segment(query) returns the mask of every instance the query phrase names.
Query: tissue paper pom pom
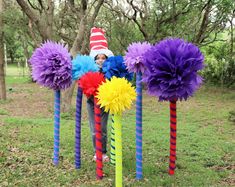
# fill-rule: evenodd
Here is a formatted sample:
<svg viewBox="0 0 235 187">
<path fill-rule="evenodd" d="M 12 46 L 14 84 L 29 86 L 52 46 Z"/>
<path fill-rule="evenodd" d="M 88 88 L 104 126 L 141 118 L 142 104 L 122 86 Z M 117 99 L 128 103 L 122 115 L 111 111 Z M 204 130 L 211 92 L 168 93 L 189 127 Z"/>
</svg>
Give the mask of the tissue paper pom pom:
<svg viewBox="0 0 235 187">
<path fill-rule="evenodd" d="M 50 41 L 47 41 L 34 51 L 32 56 L 29 60 L 32 66 L 32 76 L 35 81 L 40 84 L 46 87 L 48 87 L 54 90 L 66 89 L 67 88 L 71 85 L 72 81 L 72 69 L 71 58 L 69 53 L 67 49 L 61 44 Z"/>
<path fill-rule="evenodd" d="M 89 56 L 87 56 L 77 55 L 72 61 L 72 74 L 73 80 L 77 80 L 83 75 L 88 72 L 95 72 L 99 71 L 99 67 L 98 66 L 95 62 L 94 59 Z"/>
<path fill-rule="evenodd" d="M 133 100 L 135 100 L 136 96 L 136 94 L 135 90 L 132 86 L 126 79 L 114 77 L 110 79 L 112 80 L 106 80 L 106 82 L 101 85 L 98 89 L 98 93 L 96 97 L 98 98 L 98 105 L 99 103 L 101 107 L 105 107 L 104 108 L 107 113 L 108 111 L 112 114 L 121 114 L 126 108 L 130 108 Z"/>
<path fill-rule="evenodd" d="M 150 50 L 146 52 L 144 62 L 147 69 L 145 72 L 143 81 L 147 83 L 148 91 L 151 95 L 158 96 L 160 101 L 165 100 L 173 100 L 182 99 L 186 100 L 188 97 L 193 95 L 194 91 L 198 88 L 202 81 L 202 78 L 196 72 L 204 67 L 203 62 L 204 58 L 198 47 L 197 47 L 191 43 L 188 43 L 181 39 L 166 39 L 155 45 Z"/>
<path fill-rule="evenodd" d="M 133 73 L 129 73 L 127 69 L 125 63 L 124 65 L 124 60 L 122 56 L 112 56 L 114 57 L 110 57 L 103 63 L 102 70 L 104 74 L 107 79 L 111 79 L 111 77 L 115 76 L 119 78 L 123 78 L 123 77 L 127 79 L 128 81 L 132 80 L 133 76 Z"/>
<path fill-rule="evenodd" d="M 98 72 L 89 72 L 85 74 L 80 78 L 80 80 L 78 82 L 79 86 L 81 87 L 83 92 L 87 97 L 94 96 L 96 95 L 98 87 L 99 87 L 102 82 L 105 82 L 105 79 L 103 74 Z"/>
<path fill-rule="evenodd" d="M 147 43 L 149 42 L 145 42 L 141 43 L 140 42 L 136 43 L 132 43 L 132 44 L 128 46 L 126 54 L 124 57 L 124 62 L 127 67 L 127 68 L 129 72 L 133 72 L 135 73 L 140 72 L 144 73 L 145 68 L 143 62 L 143 58 L 145 53 L 151 48 L 151 44 Z"/>
</svg>

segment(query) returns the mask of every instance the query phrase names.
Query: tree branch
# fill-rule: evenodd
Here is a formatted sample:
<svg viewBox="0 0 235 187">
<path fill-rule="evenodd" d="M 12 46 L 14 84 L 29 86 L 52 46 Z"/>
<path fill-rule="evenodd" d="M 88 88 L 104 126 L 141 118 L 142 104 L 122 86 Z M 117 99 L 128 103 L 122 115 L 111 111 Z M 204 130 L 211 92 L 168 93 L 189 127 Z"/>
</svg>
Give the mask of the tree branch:
<svg viewBox="0 0 235 187">
<path fill-rule="evenodd" d="M 43 11 L 41 9 L 33 5 L 30 0 L 28 0 L 29 5 L 34 9 L 39 11 L 39 12 Z"/>
<path fill-rule="evenodd" d="M 227 40 L 219 39 L 217 40 L 217 38 L 218 32 L 216 32 L 212 40 L 210 40 L 206 42 L 201 43 L 198 45 L 202 46 L 200 47 L 208 45 L 214 42 L 219 41 L 224 42 Z"/>
<path fill-rule="evenodd" d="M 51 37 L 51 33 L 48 29 L 48 25 L 45 23 L 45 19 L 46 19 L 47 22 L 47 19 L 51 19 L 47 17 L 46 18 L 42 18 L 35 13 L 24 0 L 16 0 L 18 4 L 19 4 L 22 9 L 22 10 L 28 17 L 32 22 L 33 23 L 36 25 L 41 36 L 43 41 L 49 39 Z M 52 1 L 48 1 L 50 4 L 50 2 L 54 3 Z"/>
<path fill-rule="evenodd" d="M 39 3 L 41 7 L 41 9 L 44 9 L 43 2 L 40 0 L 38 0 Z"/>
<path fill-rule="evenodd" d="M 205 31 L 208 24 L 209 13 L 210 13 L 212 5 L 211 7 L 211 0 L 208 0 L 208 1 L 205 6 L 206 6 L 205 8 L 205 12 L 203 16 L 203 19 L 201 23 L 200 28 L 194 40 L 194 43 L 198 43 L 197 44 L 201 43 L 202 39 L 202 37 Z M 204 10 L 204 7 L 203 8 Z"/>
<path fill-rule="evenodd" d="M 24 0 L 16 0 L 22 9 L 25 13 L 34 23 L 38 24 L 39 20 L 37 15 L 35 14 Z"/>
<path fill-rule="evenodd" d="M 101 7 L 104 2 L 104 0 L 99 0 L 97 6 L 96 5 L 95 10 L 89 22 L 90 22 L 90 25 L 93 25 L 95 20 L 98 15 L 99 11 Z"/>
<path fill-rule="evenodd" d="M 29 30 L 28 28 L 29 32 L 29 34 L 31 37 L 34 43 L 34 48 L 38 47 L 39 42 L 35 39 L 37 38 L 34 31 L 33 32 L 33 27 L 32 22 L 29 18 L 28 26 Z"/>
</svg>

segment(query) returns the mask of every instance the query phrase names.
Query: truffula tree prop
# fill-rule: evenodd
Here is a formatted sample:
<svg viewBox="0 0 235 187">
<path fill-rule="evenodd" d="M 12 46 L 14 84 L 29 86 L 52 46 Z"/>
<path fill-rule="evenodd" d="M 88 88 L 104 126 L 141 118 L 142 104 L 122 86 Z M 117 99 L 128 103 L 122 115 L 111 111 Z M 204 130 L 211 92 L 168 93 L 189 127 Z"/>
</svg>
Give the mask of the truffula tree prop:
<svg viewBox="0 0 235 187">
<path fill-rule="evenodd" d="M 202 78 L 198 74 L 199 70 L 203 69 L 203 62 L 204 58 L 198 47 L 191 43 L 186 42 L 181 39 L 166 39 L 153 46 L 150 50 L 146 52 L 145 57 L 145 65 L 147 69 L 144 75 L 144 80 L 147 84 L 149 94 L 159 97 L 159 101 L 170 101 L 170 151 L 169 174 L 173 176 L 176 165 L 175 166 L 176 154 L 176 102 L 179 100 L 187 100 L 188 97 L 193 95 L 193 94 L 202 82 Z"/>
<path fill-rule="evenodd" d="M 136 90 L 137 94 L 136 105 L 136 179 L 142 179 L 143 175 L 142 168 L 142 139 L 142 75 L 144 72 L 145 68 L 143 63 L 144 55 L 151 47 L 150 43 L 145 42 L 141 43 L 139 42 L 137 43 L 133 43 L 129 45 L 126 53 L 124 58 L 125 60 L 124 64 L 125 63 L 129 72 L 137 73 L 136 74 Z"/>
<path fill-rule="evenodd" d="M 114 115 L 114 119 L 115 139 L 115 143 L 116 163 L 115 167 L 116 179 L 116 186 L 121 187 L 122 185 L 122 143 L 121 120 L 123 111 L 127 108 L 130 108 L 131 104 L 136 97 L 135 89 L 131 86 L 131 82 L 130 84 L 125 78 L 120 78 L 114 77 L 110 79 L 112 80 L 108 80 L 99 87 L 97 96 L 98 100 L 98 105 L 99 103 L 101 107 L 104 107 L 105 111 L 110 113 Z"/>
<path fill-rule="evenodd" d="M 81 168 L 81 119 L 82 99 L 82 89 L 78 86 L 77 92 L 76 103 L 76 113 L 75 120 L 76 118 L 75 129 L 75 168 L 77 169 Z M 99 70 L 98 66 L 93 59 L 89 56 L 87 56 L 77 55 L 72 61 L 72 76 L 73 80 L 79 80 L 85 73 L 90 72 L 96 72 Z"/>
<path fill-rule="evenodd" d="M 124 65 L 124 60 L 122 56 L 118 55 L 119 56 L 113 56 L 108 58 L 104 63 L 102 67 L 102 70 L 106 78 L 110 80 L 114 76 L 118 78 L 126 78 L 129 82 L 133 77 L 133 73 L 129 73 L 125 64 Z M 113 115 L 112 115 L 111 134 L 111 149 L 110 154 L 111 152 L 110 160 L 111 164 L 115 165 L 115 133 L 113 119 Z"/>
<path fill-rule="evenodd" d="M 103 172 L 102 153 L 102 137 L 101 118 L 101 112 L 100 107 L 97 103 L 97 99 L 96 97 L 98 88 L 101 83 L 105 82 L 105 79 L 103 74 L 98 72 L 88 72 L 80 78 L 79 82 L 79 86 L 82 88 L 83 92 L 87 97 L 91 97 L 94 96 L 94 101 L 95 109 L 94 107 L 95 119 L 95 126 L 96 146 L 96 175 L 97 179 L 102 179 L 103 177 Z"/>
<path fill-rule="evenodd" d="M 34 51 L 32 57 L 30 58 L 30 62 L 32 66 L 32 75 L 34 80 L 39 84 L 52 89 L 55 91 L 54 108 L 54 156 L 53 161 L 56 166 L 59 162 L 59 157 L 60 135 L 60 90 L 68 88 L 72 82 L 72 67 L 70 55 L 67 49 L 63 45 L 51 41 L 47 41 Z"/>
</svg>

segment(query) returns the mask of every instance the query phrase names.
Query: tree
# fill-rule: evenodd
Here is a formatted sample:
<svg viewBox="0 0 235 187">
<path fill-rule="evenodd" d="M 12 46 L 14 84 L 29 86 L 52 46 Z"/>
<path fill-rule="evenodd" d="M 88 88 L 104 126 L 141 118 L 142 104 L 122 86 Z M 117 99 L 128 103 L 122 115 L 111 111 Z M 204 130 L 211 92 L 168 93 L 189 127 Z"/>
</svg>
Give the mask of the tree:
<svg viewBox="0 0 235 187">
<path fill-rule="evenodd" d="M 234 23 L 235 13 L 235 4 L 234 6 L 234 10 L 231 11 L 231 15 L 229 17 L 230 31 L 230 52 L 231 56 L 234 56 L 234 42 L 235 38 L 234 37 L 234 32 L 233 34 L 234 30 L 234 25 L 233 21 Z"/>
<path fill-rule="evenodd" d="M 2 17 L 3 13 L 3 0 L 0 0 L 0 100 L 6 100 L 6 90 L 5 79 L 4 64 L 5 64 L 4 61 L 4 55 L 3 38 L 3 21 Z"/>
<path fill-rule="evenodd" d="M 54 6 L 54 1 L 52 0 L 48 0 L 46 3 L 40 0 L 39 0 L 34 3 L 28 0 L 29 4 L 25 1 L 23 0 L 17 0 L 17 2 L 20 6 L 21 7 L 23 12 L 27 15 L 30 20 L 36 27 L 42 39 L 42 41 L 44 41 L 48 39 L 52 39 L 52 33 L 53 35 L 52 28 L 53 24 Z"/>
<path fill-rule="evenodd" d="M 54 12 L 55 4 L 53 0 L 47 0 L 43 1 L 41 0 L 33 1 L 17 0 L 17 2 L 20 6 L 22 10 L 27 16 L 31 25 L 32 30 L 36 30 L 38 32 L 42 39 L 41 41 L 44 41 L 48 39 L 57 39 L 61 38 L 65 41 L 67 41 L 70 47 L 70 54 L 74 57 L 79 53 L 83 54 L 87 52 L 89 42 L 88 38 L 88 34 L 91 28 L 94 24 L 94 22 L 104 1 L 105 0 L 95 0 L 89 4 L 87 0 L 82 0 L 77 3 L 73 0 L 66 1 L 60 1 L 59 7 L 55 10 L 59 12 Z M 62 111 L 69 111 L 70 109 L 73 91 L 74 89 L 75 83 L 73 83 L 72 86 L 62 93 Z M 63 22 L 68 18 L 72 18 L 76 21 L 69 33 L 75 33 L 77 34 L 70 38 L 70 34 L 66 36 L 67 28 L 69 22 Z M 55 14 L 58 14 L 59 19 L 55 18 Z M 32 31 L 31 34 L 35 34 Z"/>
<path fill-rule="evenodd" d="M 24 15 L 15 2 L 7 1 L 4 8 L 5 9 L 3 17 L 4 25 L 4 41 L 7 47 L 7 54 L 11 61 L 10 63 L 14 63 L 17 61 L 25 61 L 25 58 L 28 59 L 33 48 L 37 46 L 34 44 L 39 42 L 32 42 L 33 40 L 30 35 L 28 27 L 28 20 L 26 16 Z M 34 40 L 36 39 L 34 36 Z"/>
<path fill-rule="evenodd" d="M 95 4 L 96 1 L 93 2 L 91 7 L 89 9 L 91 10 L 88 10 L 88 5 L 86 0 L 82 0 L 80 6 L 77 7 L 74 2 L 75 1 L 69 1 L 71 10 L 80 12 L 79 17 L 80 21 L 77 22 L 79 23 L 76 27 L 78 30 L 76 37 L 70 50 L 70 52 L 74 58 L 79 52 L 83 54 L 87 52 L 89 37 L 86 33 L 90 33 L 90 30 L 93 25 L 95 20 L 104 1 L 105 0 L 100 0 Z M 67 112 L 70 110 L 72 97 L 75 85 L 75 81 L 71 87 L 66 90 L 65 89 L 64 96 L 62 102 L 62 110 L 63 112 Z M 92 8 L 95 9 L 91 13 Z"/>
<path fill-rule="evenodd" d="M 141 0 L 140 1 L 126 0 L 122 3 L 112 0 L 107 0 L 106 7 L 112 12 L 114 17 L 118 17 L 121 13 L 123 17 L 135 24 L 145 40 L 154 43 L 166 37 L 180 37 L 197 44 L 198 45 L 207 45 L 219 40 L 218 34 L 225 29 L 226 22 L 228 22 L 227 17 L 233 7 L 233 0 L 227 0 L 224 1 L 220 0 L 217 1 L 213 0 L 196 0 L 192 1 L 184 0 L 167 0 L 163 1 Z M 211 37 L 212 34 L 215 37 Z"/>
</svg>

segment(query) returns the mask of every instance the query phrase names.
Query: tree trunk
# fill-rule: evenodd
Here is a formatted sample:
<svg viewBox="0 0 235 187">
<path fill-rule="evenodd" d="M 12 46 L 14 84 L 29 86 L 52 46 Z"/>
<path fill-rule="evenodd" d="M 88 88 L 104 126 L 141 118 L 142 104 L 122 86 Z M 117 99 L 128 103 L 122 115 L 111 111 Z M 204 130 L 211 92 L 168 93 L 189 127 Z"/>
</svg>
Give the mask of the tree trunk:
<svg viewBox="0 0 235 187">
<path fill-rule="evenodd" d="M 69 112 L 71 108 L 72 98 L 74 90 L 76 83 L 77 82 L 73 81 L 72 85 L 64 91 L 62 93 L 62 98 L 63 96 L 61 107 L 61 111 L 64 112 Z"/>
<path fill-rule="evenodd" d="M 47 30 L 46 30 L 48 38 L 51 39 L 53 35 L 52 29 L 53 27 L 54 11 L 54 2 L 52 0 L 48 0 L 48 7 L 45 13 L 46 13 L 47 20 L 45 21 L 47 21 L 47 25 L 45 26 Z"/>
<path fill-rule="evenodd" d="M 6 88 L 5 79 L 4 64 L 5 64 L 4 61 L 4 53 L 3 36 L 3 29 L 2 31 L 3 25 L 2 15 L 3 11 L 3 0 L 0 0 L 0 100 L 6 100 Z"/>
<path fill-rule="evenodd" d="M 54 2 L 50 0 L 48 0 L 47 8 L 45 8 L 43 9 L 44 17 L 39 16 L 24 0 L 17 0 L 17 2 L 22 9 L 22 10 L 35 25 L 36 25 L 43 42 L 44 41 L 50 39 L 51 39 L 53 33 L 52 32 L 53 15 L 54 7 Z"/>
<path fill-rule="evenodd" d="M 176 4 L 175 0 L 172 0 L 172 23 L 171 27 L 172 31 L 172 35 L 174 35 L 175 31 L 176 27 L 175 29 L 176 25 L 176 21 L 175 17 L 176 9 Z"/>
<path fill-rule="evenodd" d="M 234 10 L 231 17 L 231 20 L 229 20 L 230 24 L 231 33 L 230 38 L 230 53 L 232 57 L 233 55 L 233 46 L 234 42 L 233 44 L 234 40 L 233 31 L 234 30 L 233 25 L 233 21 L 235 14 L 235 10 Z"/>
<path fill-rule="evenodd" d="M 21 39 L 20 37 L 23 49 L 24 55 L 26 58 L 26 62 L 25 66 L 30 73 L 31 74 L 26 75 L 28 76 L 31 75 L 32 69 L 32 67 L 30 63 L 29 64 L 30 53 L 29 53 L 27 41 L 26 42 L 23 36 Z M 31 81 L 34 82 L 32 76 L 29 77 L 31 77 Z"/>
<path fill-rule="evenodd" d="M 79 30 L 76 37 L 72 47 L 70 50 L 71 55 L 74 57 L 78 54 L 79 50 L 82 55 L 86 50 L 86 46 L 83 45 L 89 45 L 89 42 L 86 43 L 84 40 L 89 40 L 89 36 L 88 38 L 85 38 L 85 31 L 90 32 L 91 27 L 92 27 L 100 9 L 104 1 L 105 0 L 100 0 L 98 1 L 96 6 L 94 12 L 89 21 L 87 19 L 87 2 L 84 0 L 82 0 L 82 7 L 80 12 L 81 14 L 79 26 Z M 62 93 L 62 97 L 61 111 L 64 112 L 69 112 L 69 111 L 71 108 L 71 103 L 74 90 L 76 84 L 75 80 L 72 85 Z"/>
<path fill-rule="evenodd" d="M 207 27 L 209 23 L 208 21 L 210 12 L 211 10 L 212 5 L 211 4 L 211 0 L 208 0 L 205 6 L 205 10 L 201 24 L 198 32 L 194 40 L 194 43 L 199 44 L 203 41 L 202 40 L 203 36 L 206 31 Z"/>
<path fill-rule="evenodd" d="M 14 55 L 12 50 L 9 51 L 10 60 L 10 64 L 14 64 L 15 58 L 14 60 Z"/>
<path fill-rule="evenodd" d="M 80 21 L 79 27 L 79 31 L 74 42 L 72 47 L 70 51 L 70 53 L 74 58 L 77 55 L 78 51 L 82 50 L 81 49 L 81 44 L 84 38 L 85 24 L 85 11 L 87 10 L 83 10 L 84 14 Z M 71 108 L 71 103 L 74 90 L 75 86 L 75 80 L 72 85 L 64 91 L 63 90 L 62 96 L 61 111 L 64 112 L 69 112 Z"/>
</svg>

